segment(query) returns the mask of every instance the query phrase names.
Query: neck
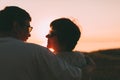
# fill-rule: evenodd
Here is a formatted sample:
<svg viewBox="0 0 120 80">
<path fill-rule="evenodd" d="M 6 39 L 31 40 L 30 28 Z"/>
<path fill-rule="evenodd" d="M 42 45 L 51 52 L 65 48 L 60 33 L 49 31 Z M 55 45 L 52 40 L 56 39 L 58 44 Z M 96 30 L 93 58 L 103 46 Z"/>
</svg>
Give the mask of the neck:
<svg viewBox="0 0 120 80">
<path fill-rule="evenodd" d="M 53 53 L 57 53 L 55 54 L 62 52 L 69 52 L 67 50 L 61 49 L 57 49 L 53 51 L 55 52 Z"/>
<path fill-rule="evenodd" d="M 7 33 L 0 33 L 0 37 L 8 37 L 11 36 Z"/>
<path fill-rule="evenodd" d="M 0 32 L 0 37 L 4 37 L 2 38 L 7 37 L 15 37 L 15 36 L 8 32 Z"/>
</svg>

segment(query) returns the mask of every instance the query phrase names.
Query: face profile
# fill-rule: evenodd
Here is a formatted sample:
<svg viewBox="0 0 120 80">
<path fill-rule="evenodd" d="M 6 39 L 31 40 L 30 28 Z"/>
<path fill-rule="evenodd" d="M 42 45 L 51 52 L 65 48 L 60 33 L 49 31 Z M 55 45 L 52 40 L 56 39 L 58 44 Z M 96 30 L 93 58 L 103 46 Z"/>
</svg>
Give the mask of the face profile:
<svg viewBox="0 0 120 80">
<path fill-rule="evenodd" d="M 19 25 L 15 27 L 18 27 L 21 26 L 21 28 L 19 29 L 19 31 L 16 31 L 16 33 L 18 33 L 18 35 L 17 35 L 19 39 L 21 39 L 22 41 L 27 41 L 28 38 L 32 35 L 30 33 L 32 31 L 33 27 L 30 26 L 30 21 L 29 20 L 25 20 L 23 23 L 20 24 L 20 23 L 17 23 Z M 16 30 L 18 30 L 16 29 Z"/>
</svg>

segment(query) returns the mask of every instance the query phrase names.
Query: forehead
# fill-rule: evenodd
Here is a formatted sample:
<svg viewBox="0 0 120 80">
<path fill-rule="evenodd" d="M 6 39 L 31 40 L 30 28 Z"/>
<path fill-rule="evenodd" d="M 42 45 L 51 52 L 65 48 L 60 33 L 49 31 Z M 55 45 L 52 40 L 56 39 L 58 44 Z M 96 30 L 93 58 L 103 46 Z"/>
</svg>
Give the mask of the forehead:
<svg viewBox="0 0 120 80">
<path fill-rule="evenodd" d="M 53 28 L 51 27 L 50 26 L 49 32 L 54 32 Z"/>
</svg>

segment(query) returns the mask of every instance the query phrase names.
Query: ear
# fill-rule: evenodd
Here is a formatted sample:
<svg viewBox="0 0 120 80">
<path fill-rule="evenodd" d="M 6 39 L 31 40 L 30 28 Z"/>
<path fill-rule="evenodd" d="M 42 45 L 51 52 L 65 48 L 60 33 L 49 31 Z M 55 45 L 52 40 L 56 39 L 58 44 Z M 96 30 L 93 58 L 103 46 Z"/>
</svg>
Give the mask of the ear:
<svg viewBox="0 0 120 80">
<path fill-rule="evenodd" d="M 19 23 L 15 21 L 13 22 L 12 35 L 13 36 L 16 38 L 21 40 L 22 37 L 21 37 L 23 33 L 23 32 Z"/>
<path fill-rule="evenodd" d="M 13 24 L 13 31 L 18 33 L 20 30 L 20 26 L 18 22 L 14 21 Z"/>
</svg>

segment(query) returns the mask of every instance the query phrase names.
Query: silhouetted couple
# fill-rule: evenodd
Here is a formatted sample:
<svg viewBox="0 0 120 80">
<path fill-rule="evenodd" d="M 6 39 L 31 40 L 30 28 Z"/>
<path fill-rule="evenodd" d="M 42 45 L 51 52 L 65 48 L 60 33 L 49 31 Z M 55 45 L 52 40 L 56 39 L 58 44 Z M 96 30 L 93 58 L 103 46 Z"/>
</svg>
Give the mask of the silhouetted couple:
<svg viewBox="0 0 120 80">
<path fill-rule="evenodd" d="M 82 60 L 80 64 L 78 65 L 73 65 L 71 61 L 67 61 L 67 57 L 66 60 L 63 60 L 62 56 L 60 55 L 61 57 L 59 57 L 54 54 L 46 48 L 42 46 L 36 44 L 24 42 L 30 37 L 30 33 L 32 29 L 32 28 L 30 25 L 31 18 L 28 12 L 27 12 L 23 9 L 19 7 L 13 6 L 9 6 L 0 11 L 0 65 L 0 80 L 79 80 L 86 75 L 86 72 L 88 72 L 88 68 L 85 65 L 86 65 L 86 63 L 83 55 L 80 55 Z M 57 50 L 58 49 L 60 49 L 60 54 L 61 52 L 70 51 L 71 53 L 69 54 L 72 54 L 72 52 L 71 52 L 74 47 L 77 44 L 73 42 L 74 43 L 69 45 L 70 41 L 67 42 L 67 40 L 63 42 L 67 43 L 66 44 L 66 46 L 62 47 L 62 45 L 59 46 L 59 48 L 55 49 L 54 47 L 55 53 L 59 53 Z M 52 27 L 57 24 L 56 23 L 56 22 L 51 24 L 51 28 L 54 32 L 54 37 L 61 34 L 58 33 L 61 31 L 59 31 L 55 33 L 56 27 Z M 48 41 L 48 45 L 51 45 L 51 43 L 49 43 L 50 35 L 49 36 Z M 79 34 L 78 37 L 73 40 L 76 40 L 76 42 L 79 37 Z M 74 56 L 78 55 L 78 53 L 77 52 Z M 57 43 L 59 43 L 57 42 L 55 43 L 53 43 L 53 45 Z M 71 39 L 74 39 L 72 38 L 71 36 Z M 82 68 L 83 66 L 85 67 L 83 68 Z M 61 29 L 63 28 L 58 28 Z M 63 33 L 65 32 L 60 32 Z M 69 46 L 68 48 L 66 47 Z"/>
</svg>

